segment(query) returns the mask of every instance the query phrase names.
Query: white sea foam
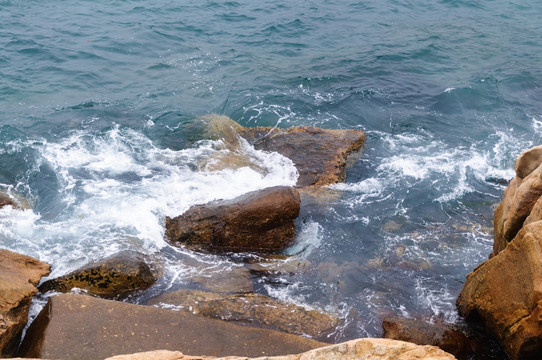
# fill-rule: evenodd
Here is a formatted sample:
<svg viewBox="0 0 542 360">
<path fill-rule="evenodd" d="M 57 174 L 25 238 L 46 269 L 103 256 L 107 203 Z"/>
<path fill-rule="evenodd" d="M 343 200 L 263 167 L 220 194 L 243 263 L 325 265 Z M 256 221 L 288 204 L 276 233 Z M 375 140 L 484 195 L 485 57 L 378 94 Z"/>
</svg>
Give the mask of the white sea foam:
<svg viewBox="0 0 542 360">
<path fill-rule="evenodd" d="M 219 199 L 229 199 L 250 191 L 277 185 L 295 185 L 298 171 L 290 160 L 276 153 L 257 151 L 245 142 L 237 150 L 227 150 L 220 141 L 201 141 L 192 148 L 176 151 L 158 148 L 141 133 L 116 126 L 101 137 L 80 130 L 58 142 L 37 141 L 30 144 L 41 153 L 40 163 L 51 168 L 57 178 L 59 186 L 58 194 L 53 200 L 65 205 L 54 208 L 54 213 L 43 214 L 12 209 L 8 206 L 0 210 L 0 227 L 6 242 L 25 253 L 30 253 L 54 264 L 53 277 L 85 262 L 125 249 L 132 249 L 152 254 L 166 245 L 164 238 L 164 217 L 180 215 L 193 205 Z M 235 152 L 234 157 L 242 157 L 244 166 L 211 170 L 206 170 L 205 165 L 214 156 L 221 156 L 229 152 Z"/>
</svg>

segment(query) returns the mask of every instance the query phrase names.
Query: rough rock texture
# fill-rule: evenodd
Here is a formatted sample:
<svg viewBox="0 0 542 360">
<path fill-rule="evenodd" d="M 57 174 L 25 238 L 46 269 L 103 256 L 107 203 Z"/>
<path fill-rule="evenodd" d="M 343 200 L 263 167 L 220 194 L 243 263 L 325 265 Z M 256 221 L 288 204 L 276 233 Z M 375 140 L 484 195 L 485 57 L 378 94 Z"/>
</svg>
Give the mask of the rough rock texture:
<svg viewBox="0 0 542 360">
<path fill-rule="evenodd" d="M 313 310 L 307 310 L 299 306 L 282 302 L 261 294 L 244 294 L 230 295 L 188 290 L 181 290 L 175 292 L 164 294 L 150 300 L 147 305 L 168 304 L 178 306 L 195 314 L 218 319 L 254 325 L 299 335 L 307 335 L 319 340 L 325 340 L 326 336 L 333 332 L 340 322 L 337 317 Z"/>
<path fill-rule="evenodd" d="M 255 128 L 242 128 L 238 130 L 240 135 L 254 145 L 255 149 L 267 151 L 275 151 L 292 160 L 300 174 L 296 185 L 300 187 L 313 186 L 322 186 L 344 181 L 347 156 L 351 153 L 360 149 L 365 139 L 365 134 L 359 130 L 331 130 L 312 127 L 296 127 L 288 129 L 259 127 Z"/>
<path fill-rule="evenodd" d="M 330 130 L 313 127 L 295 127 L 288 129 L 284 129 L 273 127 L 264 127 L 246 128 L 226 116 L 210 114 L 199 118 L 204 124 L 204 136 L 213 139 L 222 139 L 228 149 L 234 149 L 239 147 L 239 135 L 253 145 L 256 149 L 260 150 L 277 152 L 293 161 L 299 173 L 297 187 L 316 186 L 321 186 L 344 181 L 347 157 L 361 148 L 365 140 L 365 133 L 360 130 Z"/>
<path fill-rule="evenodd" d="M 200 317 L 184 311 L 176 311 L 107 300 L 76 294 L 62 294 L 50 298 L 49 302 L 29 328 L 22 345 L 19 356 L 69 360 L 103 359 L 111 356 L 159 349 L 181 351 L 186 354 L 198 354 L 212 356 L 248 356 L 279 355 L 303 352 L 326 344 L 289 334 L 282 333 L 271 330 L 246 327 L 222 321 Z"/>
<path fill-rule="evenodd" d="M 384 339 L 377 339 L 365 338 L 328 346 L 308 351 L 304 353 L 293 355 L 251 358 L 241 357 L 226 357 L 220 358 L 184 355 L 180 352 L 175 352 L 159 351 L 136 354 L 116 356 L 105 360 L 144 360 L 148 359 L 161 360 L 204 360 L 208 359 L 221 360 L 452 360 L 456 358 L 433 346 L 421 346 L 406 342 Z"/>
<path fill-rule="evenodd" d="M 442 322 L 429 323 L 424 321 L 399 317 L 388 317 L 383 320 L 382 326 L 384 330 L 384 337 L 386 338 L 411 342 L 420 345 L 431 345 L 436 346 L 447 352 L 459 357 L 467 356 L 475 352 L 488 351 L 489 349 L 477 339 L 472 336 L 468 336 L 465 331 L 462 331 L 453 325 Z"/>
<path fill-rule="evenodd" d="M 13 356 L 20 340 L 21 333 L 28 320 L 28 313 L 32 298 L 37 292 L 36 286 L 42 276 L 48 275 L 50 271 L 50 265 L 28 256 L 15 253 L 8 250 L 0 249 L 0 357 Z"/>
<path fill-rule="evenodd" d="M 182 215 L 172 219 L 166 217 L 166 235 L 173 244 L 180 243 L 190 247 L 221 251 L 237 251 L 274 252 L 284 249 L 294 240 L 296 233 L 294 220 L 299 215 L 300 205 L 300 198 L 298 193 L 293 187 L 277 186 L 247 193 L 232 200 L 215 201 L 205 205 L 194 206 Z"/>
<path fill-rule="evenodd" d="M 156 280 L 153 273 L 141 255 L 132 251 L 123 251 L 99 261 L 86 265 L 79 269 L 68 274 L 45 282 L 39 286 L 40 292 L 46 292 L 52 290 L 59 292 L 68 292 L 73 288 L 85 289 L 92 294 L 104 297 L 113 297 L 124 296 L 135 291 L 147 288 L 154 284 Z"/>
<path fill-rule="evenodd" d="M 503 198 L 496 211 L 494 217 L 494 244 L 492 256 L 494 256 L 504 249 L 508 244 L 516 235 L 523 225 L 526 219 L 531 213 L 536 203 L 542 194 L 542 150 L 542 146 L 537 146 L 522 153 L 518 158 L 515 165 L 516 176 L 510 183 L 504 193 Z M 530 218 L 530 222 L 537 220 L 534 218 Z"/>
<path fill-rule="evenodd" d="M 469 319 L 481 320 L 485 325 L 501 342 L 510 356 L 514 359 L 539 359 L 542 351 L 542 220 L 525 226 L 507 247 L 498 254 L 480 265 L 468 276 L 457 302 L 460 313 Z"/>
</svg>

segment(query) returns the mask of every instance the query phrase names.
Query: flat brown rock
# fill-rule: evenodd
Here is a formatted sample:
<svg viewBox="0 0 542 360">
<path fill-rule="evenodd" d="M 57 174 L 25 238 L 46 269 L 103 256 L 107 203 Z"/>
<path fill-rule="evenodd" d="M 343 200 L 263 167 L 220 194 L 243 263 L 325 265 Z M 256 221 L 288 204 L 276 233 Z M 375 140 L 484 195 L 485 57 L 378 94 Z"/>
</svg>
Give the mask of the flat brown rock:
<svg viewBox="0 0 542 360">
<path fill-rule="evenodd" d="M 138 290 L 145 289 L 153 285 L 156 279 L 150 268 L 144 260 L 142 255 L 132 251 L 123 251 L 106 258 L 86 265 L 66 275 L 53 279 L 47 281 L 40 285 L 39 290 L 45 292 L 52 290 L 59 292 L 68 292 L 73 288 L 85 289 L 92 294 L 104 297 L 112 297 L 123 296 Z"/>
<path fill-rule="evenodd" d="M 497 255 L 480 265 L 468 276 L 457 302 L 459 312 L 468 319 L 472 318 L 483 323 L 500 341 L 512 359 L 539 359 L 542 352 L 542 328 L 541 324 L 542 314 L 542 221 L 538 221 L 523 227 L 510 244 Z"/>
<path fill-rule="evenodd" d="M 48 275 L 50 271 L 50 265 L 28 256 L 15 253 L 8 250 L 0 249 L 0 357 L 13 356 L 17 348 L 20 339 L 21 333 L 28 320 L 28 313 L 32 298 L 37 292 L 36 286 L 42 276 Z"/>
<path fill-rule="evenodd" d="M 327 335 L 331 334 L 341 322 L 337 317 L 313 310 L 308 310 L 296 305 L 285 303 L 260 294 L 219 294 L 207 292 L 188 290 L 181 290 L 171 293 L 167 293 L 152 299 L 146 304 L 150 305 L 165 304 L 178 306 L 195 314 L 218 319 L 263 327 L 299 335 L 307 335 L 315 339 L 324 341 Z"/>
<path fill-rule="evenodd" d="M 166 218 L 166 236 L 174 246 L 179 243 L 189 247 L 218 251 L 234 251 L 238 252 L 251 251 L 266 253 L 280 251 L 292 243 L 295 238 L 296 233 L 294 220 L 298 217 L 300 209 L 300 198 L 298 193 L 294 188 L 285 186 L 277 186 L 251 192 L 230 200 L 215 201 L 208 204 L 191 207 L 186 213 L 174 218 Z"/>
<path fill-rule="evenodd" d="M 63 294 L 52 297 L 47 305 L 30 327 L 23 343 L 20 356 L 70 360 L 102 359 L 119 354 L 127 354 L 158 349 L 180 351 L 184 354 L 215 356 L 268 356 L 297 353 L 325 345 L 325 344 L 297 336 L 269 330 L 242 326 L 194 315 L 190 313 L 130 304 L 73 294 Z"/>
</svg>

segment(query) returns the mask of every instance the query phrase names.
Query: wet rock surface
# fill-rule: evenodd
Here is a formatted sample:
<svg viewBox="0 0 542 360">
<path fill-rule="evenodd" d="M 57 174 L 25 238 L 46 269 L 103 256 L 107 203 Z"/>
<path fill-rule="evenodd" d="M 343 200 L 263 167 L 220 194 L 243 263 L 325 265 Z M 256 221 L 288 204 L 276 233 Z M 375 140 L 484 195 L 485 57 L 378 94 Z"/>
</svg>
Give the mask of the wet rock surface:
<svg viewBox="0 0 542 360">
<path fill-rule="evenodd" d="M 299 172 L 299 177 L 296 185 L 300 187 L 313 186 L 322 186 L 344 181 L 348 155 L 360 149 L 365 139 L 365 134 L 359 130 L 331 130 L 312 127 L 296 127 L 288 129 L 258 127 L 256 128 L 243 128 L 239 130 L 239 134 L 253 144 L 256 149 L 267 151 L 275 151 L 292 160 Z"/>
<path fill-rule="evenodd" d="M 460 313 L 468 319 L 482 322 L 501 342 L 512 359 L 538 359 L 542 353 L 542 247 L 542 221 L 538 221 L 525 226 L 506 247 L 495 256 L 480 265 L 468 276 L 457 302 Z"/>
<path fill-rule="evenodd" d="M 132 251 L 123 251 L 99 261 L 91 263 L 66 275 L 46 281 L 38 287 L 41 292 L 46 292 L 52 290 L 59 292 L 68 292 L 73 288 L 85 289 L 88 293 L 103 297 L 122 297 L 139 290 L 145 289 L 153 285 L 156 281 L 155 276 L 142 255 Z"/>
<path fill-rule="evenodd" d="M 159 349 L 166 350 L 180 351 L 185 354 L 196 354 L 212 356 L 268 356 L 298 353 L 326 345 L 303 337 L 278 332 L 271 330 L 246 327 L 226 322 L 194 315 L 184 311 L 176 311 L 147 306 L 134 305 L 116 301 L 105 300 L 77 294 L 62 294 L 51 298 L 46 306 L 30 327 L 22 345 L 19 356 L 69 360 L 74 359 L 86 360 L 103 359 L 111 356 Z"/>
<path fill-rule="evenodd" d="M 190 311 L 195 314 L 218 319 L 263 327 L 298 335 L 306 335 L 323 342 L 336 328 L 341 323 L 337 317 L 313 310 L 308 310 L 302 307 L 282 302 L 267 296 L 258 294 L 220 294 L 189 290 L 180 290 L 175 292 L 164 294 L 150 300 L 147 305 L 171 304 Z"/>
<path fill-rule="evenodd" d="M 239 135 L 259 150 L 276 152 L 292 160 L 300 174 L 296 187 L 322 186 L 344 181 L 348 157 L 362 148 L 365 140 L 365 133 L 360 130 L 332 130 L 313 127 L 296 127 L 285 129 L 274 127 L 258 127 L 250 128 L 244 127 L 228 117 L 214 114 L 209 114 L 198 119 L 204 123 L 205 135 L 212 139 L 222 139 L 229 149 L 239 146 Z"/>
<path fill-rule="evenodd" d="M 160 351 L 118 356 L 107 359 L 105 360 L 140 360 L 147 359 L 170 360 L 204 360 L 208 359 L 223 360 L 330 360 L 404 360 L 449 360 L 456 359 L 451 355 L 446 353 L 438 348 L 430 346 L 421 346 L 406 342 L 384 339 L 368 339 L 359 339 L 339 344 L 327 346 L 302 353 L 293 355 L 251 358 L 241 357 L 232 357 L 220 358 L 184 355 L 180 352 L 172 352 Z"/>
<path fill-rule="evenodd" d="M 38 291 L 36 287 L 42 276 L 48 275 L 50 271 L 50 265 L 28 256 L 15 253 L 8 250 L 0 249 L 0 357 L 13 356 L 19 343 L 22 331 L 28 320 L 28 313 L 32 298 Z"/>
<path fill-rule="evenodd" d="M 384 337 L 386 338 L 411 342 L 420 345 L 433 345 L 461 359 L 469 359 L 473 354 L 490 353 L 492 349 L 490 348 L 491 344 L 485 339 L 478 338 L 465 328 L 460 328 L 459 326 L 445 323 L 442 321 L 435 321 L 431 323 L 421 320 L 398 317 L 388 317 L 383 320 L 382 326 L 384 330 Z"/>
<path fill-rule="evenodd" d="M 216 201 L 205 205 L 194 206 L 182 215 L 174 218 L 166 218 L 166 236 L 173 245 L 181 244 L 193 248 L 225 252 L 240 252 L 249 251 L 266 253 L 280 251 L 292 243 L 295 238 L 296 232 L 294 220 L 298 217 L 300 208 L 300 198 L 298 193 L 293 187 L 277 186 L 247 193 L 231 200 Z"/>
</svg>

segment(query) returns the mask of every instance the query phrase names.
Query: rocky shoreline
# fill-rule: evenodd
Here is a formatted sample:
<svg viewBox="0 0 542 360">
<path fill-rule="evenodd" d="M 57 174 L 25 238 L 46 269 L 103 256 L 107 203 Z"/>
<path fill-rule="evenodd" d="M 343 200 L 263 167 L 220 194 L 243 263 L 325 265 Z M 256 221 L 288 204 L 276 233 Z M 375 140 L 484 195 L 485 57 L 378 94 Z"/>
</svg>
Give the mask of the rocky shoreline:
<svg viewBox="0 0 542 360">
<path fill-rule="evenodd" d="M 162 295 L 148 301 L 146 305 L 136 305 L 118 301 L 153 285 L 160 276 L 159 266 L 136 252 L 122 252 L 86 266 L 66 275 L 39 283 L 41 277 L 49 274 L 50 266 L 28 257 L 3 250 L 0 254 L 0 290 L 0 357 L 16 356 L 56 359 L 105 359 L 115 355 L 161 350 L 157 352 L 115 357 L 115 359 L 202 359 L 227 356 L 231 359 L 265 358 L 276 359 L 416 359 L 455 359 L 452 355 L 432 345 L 436 345 L 461 357 L 476 351 L 485 351 L 473 337 L 448 327 L 438 328 L 423 322 L 406 324 L 403 320 L 385 321 L 386 339 L 360 339 L 341 344 L 331 345 L 322 342 L 341 322 L 336 316 L 295 306 L 252 292 L 251 286 L 239 286 L 231 291 L 202 291 L 184 290 Z M 299 171 L 297 187 L 274 187 L 243 195 L 235 199 L 195 206 L 180 216 L 166 219 L 166 236 L 173 246 L 187 246 L 198 251 L 227 253 L 254 252 L 266 257 L 289 246 L 295 238 L 295 221 L 305 196 L 319 197 L 321 186 L 343 181 L 348 156 L 360 150 L 366 135 L 358 130 L 327 130 L 310 127 L 294 128 L 286 130 L 274 128 L 244 128 L 225 116 L 210 115 L 200 119 L 209 138 L 222 139 L 227 147 L 234 148 L 244 141 L 250 142 L 258 149 L 278 152 L 292 160 Z M 39 291 L 55 293 L 30 327 L 18 351 L 17 346 L 28 317 L 29 300 Z M 235 159 L 220 159 L 212 166 L 231 166 Z M 250 264 L 252 271 L 266 271 L 263 264 Z M 0 206 L 15 206 L 8 197 Z M 459 298 L 459 309 L 468 309 Z M 22 296 L 15 300 L 3 294 Z"/>
</svg>

